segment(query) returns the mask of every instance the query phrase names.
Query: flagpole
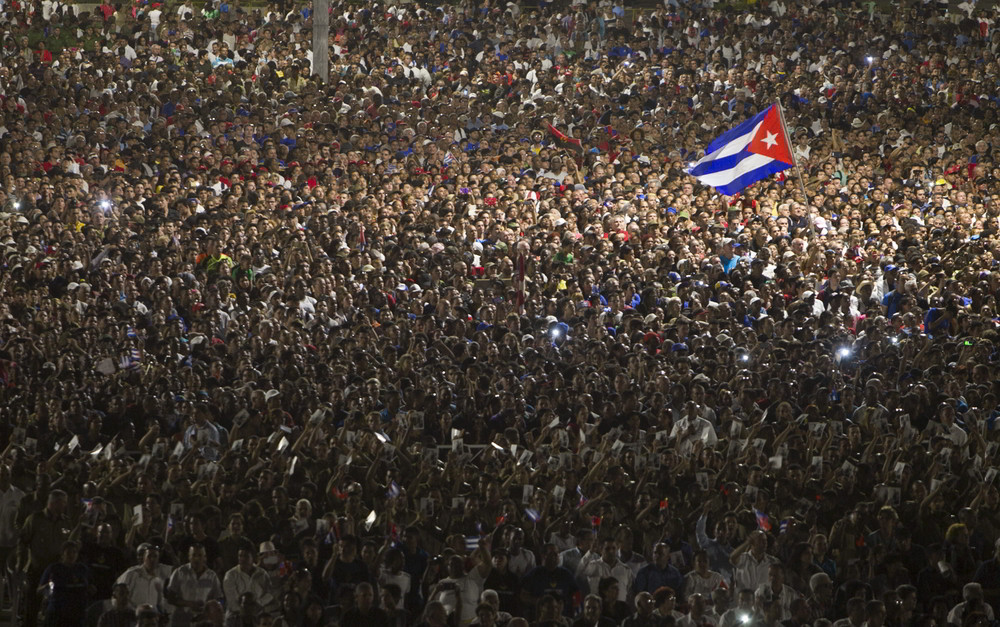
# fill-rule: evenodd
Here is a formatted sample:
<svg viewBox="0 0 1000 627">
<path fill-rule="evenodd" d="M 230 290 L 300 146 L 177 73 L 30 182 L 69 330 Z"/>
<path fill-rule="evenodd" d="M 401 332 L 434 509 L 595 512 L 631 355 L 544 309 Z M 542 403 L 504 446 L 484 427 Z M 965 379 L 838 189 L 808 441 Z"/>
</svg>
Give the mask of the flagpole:
<svg viewBox="0 0 1000 627">
<path fill-rule="evenodd" d="M 786 124 L 782 104 L 779 97 L 777 100 L 779 117 L 784 135 L 786 144 L 789 148 L 789 152 L 793 161 L 793 166 L 796 172 L 800 187 L 800 191 L 802 192 L 811 236 L 815 234 L 815 227 L 812 217 L 808 215 L 810 213 L 809 208 L 810 205 L 807 192 L 804 183 L 804 179 L 795 154 L 795 150 L 790 137 Z"/>
</svg>

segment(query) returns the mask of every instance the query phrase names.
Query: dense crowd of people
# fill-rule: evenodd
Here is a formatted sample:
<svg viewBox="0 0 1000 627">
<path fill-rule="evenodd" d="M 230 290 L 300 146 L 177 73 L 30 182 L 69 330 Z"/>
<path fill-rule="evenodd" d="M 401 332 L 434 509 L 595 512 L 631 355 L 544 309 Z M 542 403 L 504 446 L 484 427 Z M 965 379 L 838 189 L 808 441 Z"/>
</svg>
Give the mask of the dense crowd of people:
<svg viewBox="0 0 1000 627">
<path fill-rule="evenodd" d="M 329 83 L 312 74 L 311 3 L 242 7 L 239 1 L 104 3 L 91 11 L 61 0 L 0 1 L 0 502 L 0 562 L 24 627 L 304 627 L 390 625 L 772 627 L 968 627 L 993 624 L 1000 596 L 999 390 L 1000 190 L 997 35 L 993 7 L 908 2 L 885 12 L 877 3 L 761 1 L 741 8 L 684 0 L 641 11 L 605 0 L 556 4 L 332 2 Z M 684 173 L 714 137 L 780 100 L 799 167 L 727 197 Z"/>
</svg>

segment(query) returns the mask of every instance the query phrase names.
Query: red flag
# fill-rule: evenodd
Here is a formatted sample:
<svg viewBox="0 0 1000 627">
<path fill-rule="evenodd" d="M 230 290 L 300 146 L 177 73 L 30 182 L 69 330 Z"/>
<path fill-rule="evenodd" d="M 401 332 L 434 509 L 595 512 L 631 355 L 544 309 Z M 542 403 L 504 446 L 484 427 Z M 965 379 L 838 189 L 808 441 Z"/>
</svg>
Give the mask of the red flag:
<svg viewBox="0 0 1000 627">
<path fill-rule="evenodd" d="M 547 123 L 546 125 L 550 134 L 555 138 L 556 144 L 560 147 L 570 151 L 582 154 L 584 150 L 580 139 L 572 138 L 561 132 L 551 124 Z"/>
</svg>

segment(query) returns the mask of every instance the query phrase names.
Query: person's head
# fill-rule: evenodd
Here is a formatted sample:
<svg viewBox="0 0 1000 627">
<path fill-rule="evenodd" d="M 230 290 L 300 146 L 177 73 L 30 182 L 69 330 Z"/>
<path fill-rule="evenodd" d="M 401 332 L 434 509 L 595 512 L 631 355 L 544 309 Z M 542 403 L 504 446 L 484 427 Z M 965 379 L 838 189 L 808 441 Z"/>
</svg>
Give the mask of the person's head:
<svg viewBox="0 0 1000 627">
<path fill-rule="evenodd" d="M 756 613 L 763 617 L 766 622 L 775 622 L 780 618 L 782 611 L 780 600 L 770 591 L 760 587 L 755 594 Z"/>
<path fill-rule="evenodd" d="M 110 524 L 104 523 L 98 525 L 96 530 L 98 543 L 102 546 L 111 546 L 114 542 L 113 530 Z"/>
<path fill-rule="evenodd" d="M 865 608 L 865 617 L 868 627 L 883 627 L 886 616 L 886 608 L 884 603 L 880 600 L 871 600 L 866 603 Z"/>
<path fill-rule="evenodd" d="M 559 617 L 561 610 L 561 600 L 552 594 L 543 594 L 539 600 L 537 606 L 537 616 L 539 621 L 553 620 Z"/>
<path fill-rule="evenodd" d="M 61 551 L 61 561 L 65 564 L 75 564 L 79 556 L 80 547 L 79 543 L 73 540 L 69 540 L 63 543 Z"/>
<path fill-rule="evenodd" d="M 155 607 L 149 604 L 141 604 L 136 609 L 137 627 L 157 627 L 159 620 L 159 615 Z"/>
<path fill-rule="evenodd" d="M 142 565 L 151 570 L 159 564 L 160 552 L 159 547 L 151 543 L 142 543 L 137 548 L 137 555 Z"/>
<path fill-rule="evenodd" d="M 810 591 L 813 597 L 823 602 L 829 602 L 833 597 L 833 581 L 827 573 L 823 572 L 813 573 L 809 580 Z"/>
<path fill-rule="evenodd" d="M 300 544 L 300 552 L 304 561 L 308 565 L 313 565 L 318 563 L 319 551 L 316 541 L 312 538 L 304 538 Z M 392 549 L 395 551 L 398 553 L 398 549 Z"/>
<path fill-rule="evenodd" d="M 705 612 L 707 605 L 707 599 L 700 593 L 695 593 L 688 596 L 688 605 L 691 616 L 700 616 Z"/>
<path fill-rule="evenodd" d="M 465 574 L 465 567 L 463 557 L 456 555 L 452 555 L 448 561 L 448 571 L 449 577 L 456 578 L 462 578 Z"/>
<path fill-rule="evenodd" d="M 653 596 L 651 593 L 644 591 L 636 595 L 635 600 L 635 607 L 637 615 L 641 617 L 647 617 L 651 616 L 656 606 Z"/>
<path fill-rule="evenodd" d="M 908 584 L 904 584 L 896 587 L 896 594 L 902 605 L 902 610 L 905 612 L 913 612 L 917 609 L 918 595 L 918 591 L 915 585 Z"/>
<path fill-rule="evenodd" d="M 354 598 L 355 606 L 360 610 L 366 612 L 372 608 L 374 600 L 374 590 L 370 583 L 366 582 L 361 582 L 356 587 L 354 591 Z"/>
<path fill-rule="evenodd" d="M 480 602 L 490 604 L 494 609 L 499 611 L 500 605 L 500 600 L 498 592 L 492 589 L 485 589 L 480 596 Z"/>
<path fill-rule="evenodd" d="M 948 527 L 945 537 L 946 542 L 961 546 L 967 546 L 969 539 L 968 527 L 962 523 L 954 523 Z"/>
<path fill-rule="evenodd" d="M 653 553 L 655 566 L 660 569 L 664 569 L 669 565 L 670 557 L 670 547 L 665 543 L 658 543 L 654 546 Z"/>
<path fill-rule="evenodd" d="M 853 624 L 859 624 L 864 621 L 866 599 L 862 597 L 856 597 L 849 598 L 847 604 L 847 611 L 848 617 Z"/>
<path fill-rule="evenodd" d="M 758 529 L 750 533 L 750 548 L 753 553 L 757 555 L 761 555 L 766 551 L 767 545 L 767 537 L 764 531 Z"/>
<path fill-rule="evenodd" d="M 399 585 L 390 582 L 379 585 L 380 603 L 382 608 L 390 611 L 395 610 L 399 605 L 402 598 L 402 591 Z"/>
<path fill-rule="evenodd" d="M 237 562 L 239 567 L 245 571 L 249 571 L 253 569 L 255 561 L 255 556 L 253 544 L 248 541 L 246 542 L 241 542 L 237 551 Z"/>
<path fill-rule="evenodd" d="M 129 603 L 129 589 L 127 584 L 123 583 L 115 583 L 112 588 L 112 602 L 115 607 L 119 609 L 127 608 Z"/>
<path fill-rule="evenodd" d="M 348 563 L 354 561 L 358 553 L 358 540 L 356 536 L 349 534 L 344 534 L 340 539 L 338 544 L 340 551 L 340 560 Z"/>
<path fill-rule="evenodd" d="M 512 553 L 516 555 L 516 552 L 523 546 L 524 538 L 524 533 L 522 529 L 518 527 L 512 527 L 508 532 L 508 546 Z"/>
<path fill-rule="evenodd" d="M 420 531 L 418 527 L 410 526 L 405 529 L 403 535 L 403 541 L 406 547 L 407 551 L 411 552 L 415 551 L 419 547 L 420 539 Z"/>
<path fill-rule="evenodd" d="M 441 601 L 433 600 L 427 603 L 424 609 L 423 616 L 423 620 L 431 627 L 445 627 L 448 623 L 448 615 L 445 607 Z"/>
<path fill-rule="evenodd" d="M 973 604 L 982 602 L 984 598 L 983 589 L 981 584 L 976 582 L 972 582 L 964 584 L 962 591 L 963 600 L 967 603 Z"/>
<path fill-rule="evenodd" d="M 707 553 L 703 550 L 696 550 L 693 558 L 695 570 L 704 575 L 709 569 L 709 561 Z"/>
<path fill-rule="evenodd" d="M 618 597 L 621 585 L 619 581 L 614 577 L 608 577 L 600 578 L 598 586 L 598 593 L 605 603 L 610 603 L 615 601 Z"/>
<path fill-rule="evenodd" d="M 744 588 L 739 591 L 737 597 L 738 609 L 749 611 L 753 609 L 754 603 L 754 590 L 748 588 Z"/>
<path fill-rule="evenodd" d="M 65 491 L 58 489 L 53 489 L 48 494 L 46 507 L 51 516 L 60 516 L 65 513 L 68 503 L 68 496 Z"/>
<path fill-rule="evenodd" d="M 769 565 L 768 572 L 768 582 L 771 587 L 776 593 L 780 591 L 784 583 L 785 577 L 784 569 L 783 565 L 776 563 Z"/>
<path fill-rule="evenodd" d="M 584 599 L 583 608 L 583 615 L 586 620 L 596 622 L 601 616 L 603 602 L 601 596 L 594 594 L 590 594 Z"/>
<path fill-rule="evenodd" d="M 543 548 L 542 563 L 545 568 L 549 570 L 553 570 L 558 567 L 559 561 L 559 552 L 557 548 L 554 544 L 548 543 Z"/>
<path fill-rule="evenodd" d="M 207 552 L 205 546 L 199 543 L 194 543 L 189 547 L 188 554 L 188 561 L 194 570 L 199 573 L 203 571 L 207 568 Z"/>
<path fill-rule="evenodd" d="M 303 520 L 309 519 L 312 513 L 312 503 L 307 499 L 298 499 L 296 503 L 295 514 L 296 518 Z"/>
<path fill-rule="evenodd" d="M 655 606 L 661 616 L 669 616 L 674 611 L 676 604 L 676 594 L 673 588 L 668 586 L 661 586 L 654 591 L 653 598 Z"/>
<path fill-rule="evenodd" d="M 495 608 L 491 604 L 485 603 L 480 603 L 476 608 L 476 616 L 479 622 L 479 624 L 485 627 L 492 627 L 496 624 L 497 612 Z"/>
</svg>

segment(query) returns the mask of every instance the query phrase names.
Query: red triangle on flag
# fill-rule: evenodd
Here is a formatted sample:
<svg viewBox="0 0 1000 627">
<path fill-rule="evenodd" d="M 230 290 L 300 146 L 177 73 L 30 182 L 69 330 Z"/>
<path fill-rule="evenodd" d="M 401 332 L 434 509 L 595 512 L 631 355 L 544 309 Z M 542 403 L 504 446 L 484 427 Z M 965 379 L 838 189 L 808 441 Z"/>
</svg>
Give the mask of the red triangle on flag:
<svg viewBox="0 0 1000 627">
<path fill-rule="evenodd" d="M 763 120 L 747 148 L 749 152 L 765 156 L 790 165 L 794 165 L 789 144 L 784 132 L 781 122 L 780 114 L 777 106 L 772 106 Z"/>
</svg>

